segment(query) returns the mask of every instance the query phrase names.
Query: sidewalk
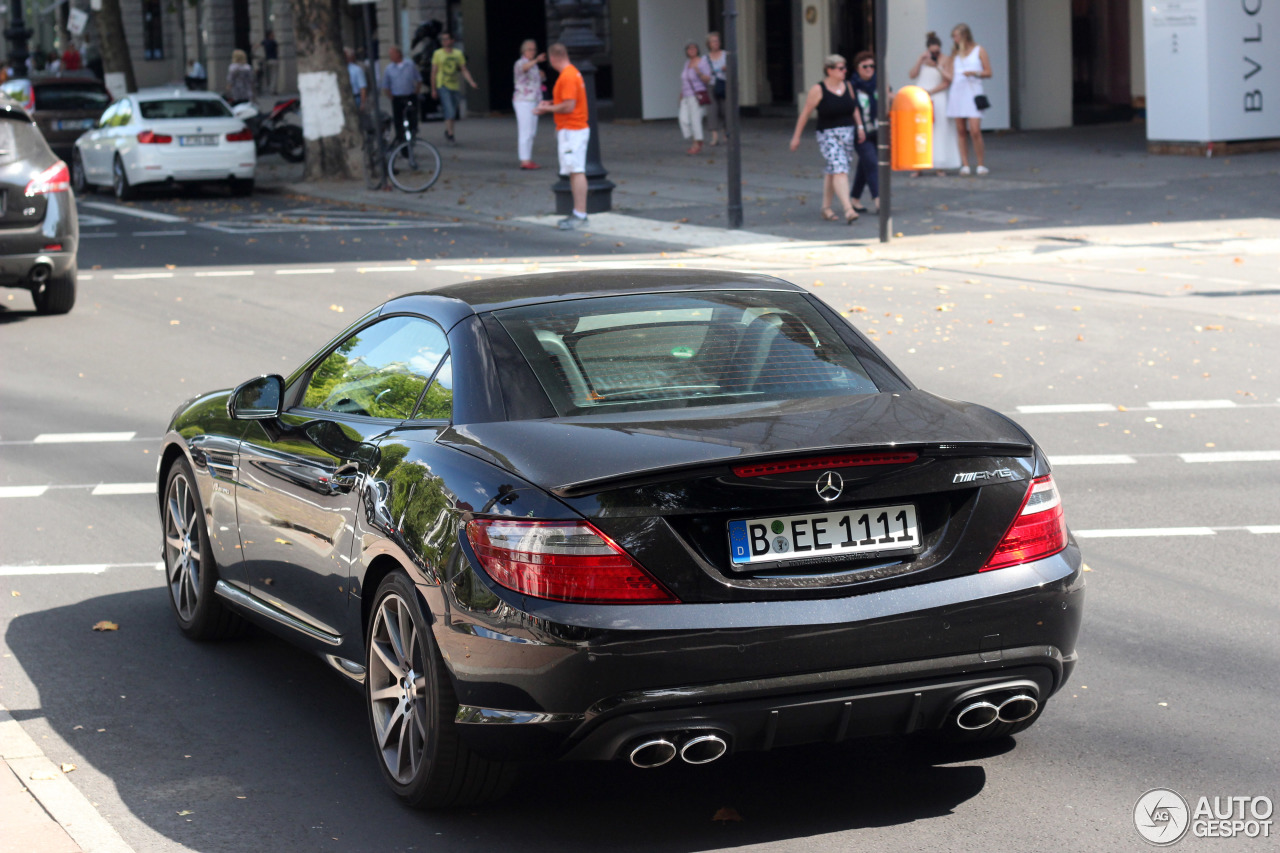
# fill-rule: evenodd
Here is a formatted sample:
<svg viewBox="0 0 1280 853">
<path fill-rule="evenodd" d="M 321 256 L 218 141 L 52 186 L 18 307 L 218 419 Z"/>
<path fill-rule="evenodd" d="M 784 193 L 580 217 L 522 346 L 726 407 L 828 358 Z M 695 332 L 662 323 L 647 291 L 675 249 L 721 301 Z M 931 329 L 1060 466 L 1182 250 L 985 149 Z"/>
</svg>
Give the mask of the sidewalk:
<svg viewBox="0 0 1280 853">
<path fill-rule="evenodd" d="M 1280 210 L 1274 191 L 1280 177 L 1280 151 L 1211 159 L 1147 154 L 1142 124 L 1088 126 L 1050 131 L 987 133 L 987 178 L 894 175 L 892 181 L 893 232 L 907 245 L 937 244 L 925 237 L 954 236 L 984 245 L 981 235 L 1027 230 L 1078 229 L 1096 238 L 1112 226 L 1278 217 Z M 614 183 L 613 217 L 593 217 L 593 232 L 607 225 L 634 238 L 686 247 L 791 241 L 875 247 L 883 255 L 874 212 L 850 226 L 820 220 L 822 162 L 810 132 L 794 154 L 787 145 L 793 124 L 784 118 L 750 118 L 742 123 L 744 233 L 726 231 L 726 149 L 721 146 L 690 157 L 673 121 L 605 123 L 600 128 L 602 160 Z M 359 182 L 301 182 L 302 166 L 285 164 L 275 156 L 261 158 L 258 184 L 264 191 L 288 192 L 317 199 L 418 212 L 443 219 L 536 227 L 554 223 L 551 187 L 557 176 L 552 124 L 541 122 L 533 156 L 545 169 L 525 172 L 517 168 L 514 118 L 471 118 L 458 124 L 456 148 L 444 144 L 442 124 L 424 123 L 421 133 L 440 146 L 445 168 L 438 184 L 423 195 L 369 191 Z"/>
<path fill-rule="evenodd" d="M 56 766 L 4 708 L 0 705 L 0 853 L 132 853 L 131 849 L 66 775 L 75 771 L 73 766 Z"/>
</svg>

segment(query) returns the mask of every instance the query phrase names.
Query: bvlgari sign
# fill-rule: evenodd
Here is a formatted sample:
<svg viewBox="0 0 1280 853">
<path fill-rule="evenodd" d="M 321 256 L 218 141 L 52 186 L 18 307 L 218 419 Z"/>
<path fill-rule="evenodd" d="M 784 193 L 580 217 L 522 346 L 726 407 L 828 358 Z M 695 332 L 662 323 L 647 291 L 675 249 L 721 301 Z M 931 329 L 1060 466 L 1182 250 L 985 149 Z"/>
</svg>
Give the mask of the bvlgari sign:
<svg viewBox="0 0 1280 853">
<path fill-rule="evenodd" d="M 1146 0 L 1144 32 L 1149 140 L 1158 141 L 1223 141 L 1280 138 L 1280 29 L 1280 0 Z"/>
</svg>

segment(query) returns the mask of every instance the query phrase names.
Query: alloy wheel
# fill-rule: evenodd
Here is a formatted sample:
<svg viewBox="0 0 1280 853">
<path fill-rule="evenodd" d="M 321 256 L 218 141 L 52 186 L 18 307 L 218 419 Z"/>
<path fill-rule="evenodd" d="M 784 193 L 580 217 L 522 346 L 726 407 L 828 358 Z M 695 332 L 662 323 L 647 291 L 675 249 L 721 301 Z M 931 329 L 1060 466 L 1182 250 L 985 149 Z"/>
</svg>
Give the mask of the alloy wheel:
<svg viewBox="0 0 1280 853">
<path fill-rule="evenodd" d="M 166 563 L 169 587 L 178 615 L 183 622 L 189 622 L 194 618 L 200 593 L 202 565 L 202 546 L 197 502 L 190 481 L 180 474 L 171 481 L 167 495 L 164 530 Z"/>
<path fill-rule="evenodd" d="M 377 745 L 390 774 L 399 784 L 408 785 L 414 780 L 422 763 L 427 739 L 427 689 L 426 666 L 416 624 L 407 601 L 391 592 L 378 603 L 369 642 L 368 691 Z"/>
</svg>

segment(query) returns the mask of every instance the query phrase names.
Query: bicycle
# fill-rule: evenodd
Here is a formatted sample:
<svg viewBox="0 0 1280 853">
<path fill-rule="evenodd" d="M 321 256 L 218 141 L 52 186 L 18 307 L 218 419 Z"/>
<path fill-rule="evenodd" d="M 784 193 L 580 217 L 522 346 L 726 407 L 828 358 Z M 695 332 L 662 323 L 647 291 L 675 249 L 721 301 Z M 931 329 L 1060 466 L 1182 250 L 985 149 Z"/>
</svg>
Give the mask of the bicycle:
<svg viewBox="0 0 1280 853">
<path fill-rule="evenodd" d="M 395 186 L 403 192 L 420 193 L 426 191 L 438 180 L 442 169 L 442 161 L 438 150 L 428 141 L 416 136 L 413 126 L 418 106 L 416 99 L 408 104 L 402 115 L 401 133 L 394 137 L 402 140 L 389 151 L 385 163 L 385 176 Z"/>
</svg>

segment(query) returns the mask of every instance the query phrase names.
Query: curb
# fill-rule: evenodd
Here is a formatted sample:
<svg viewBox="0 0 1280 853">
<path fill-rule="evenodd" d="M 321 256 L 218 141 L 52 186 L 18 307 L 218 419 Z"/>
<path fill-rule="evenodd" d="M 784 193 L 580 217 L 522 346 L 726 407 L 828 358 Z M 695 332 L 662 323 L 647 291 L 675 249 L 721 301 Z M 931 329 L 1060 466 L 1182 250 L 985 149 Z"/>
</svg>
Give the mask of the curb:
<svg viewBox="0 0 1280 853">
<path fill-rule="evenodd" d="M 0 759 L 45 811 L 49 820 L 48 831 L 39 833 L 44 841 L 52 843 L 65 833 L 84 853 L 135 853 L 132 849 L 83 794 L 47 756 L 4 707 L 0 705 Z"/>
</svg>

